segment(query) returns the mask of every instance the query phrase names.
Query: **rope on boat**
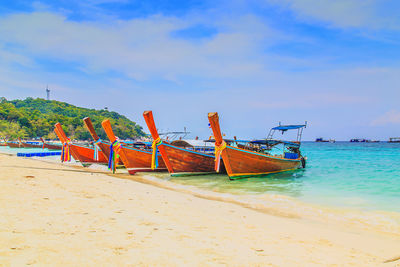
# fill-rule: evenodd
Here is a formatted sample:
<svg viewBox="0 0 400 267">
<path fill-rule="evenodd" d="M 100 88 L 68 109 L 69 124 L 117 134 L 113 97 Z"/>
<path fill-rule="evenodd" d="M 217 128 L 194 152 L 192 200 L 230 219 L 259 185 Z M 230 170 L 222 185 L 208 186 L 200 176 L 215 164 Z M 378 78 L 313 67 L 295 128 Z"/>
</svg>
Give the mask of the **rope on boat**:
<svg viewBox="0 0 400 267">
<path fill-rule="evenodd" d="M 226 147 L 226 143 L 223 139 L 222 142 L 220 145 L 215 145 L 215 171 L 218 172 L 220 171 L 221 156 L 222 152 Z"/>
<path fill-rule="evenodd" d="M 63 144 L 62 146 L 61 159 L 62 162 L 70 162 L 71 160 L 71 155 L 70 150 L 71 140 L 68 138 Z"/>
<path fill-rule="evenodd" d="M 97 161 L 99 160 L 99 149 L 97 144 L 101 142 L 101 141 L 100 137 L 98 140 L 93 143 L 94 147 L 94 160 Z"/>
<path fill-rule="evenodd" d="M 152 146 L 152 156 L 151 169 L 153 170 L 157 168 L 158 166 L 158 145 L 159 147 L 162 143 L 162 141 L 160 137 L 157 138 L 157 139 L 153 141 Z"/>
<path fill-rule="evenodd" d="M 120 148 L 121 150 L 121 145 L 118 141 L 118 139 L 117 139 L 111 144 L 110 149 L 110 153 L 109 157 L 108 168 L 113 171 L 114 174 L 115 172 L 117 163 L 120 156 L 119 157 Z"/>
</svg>

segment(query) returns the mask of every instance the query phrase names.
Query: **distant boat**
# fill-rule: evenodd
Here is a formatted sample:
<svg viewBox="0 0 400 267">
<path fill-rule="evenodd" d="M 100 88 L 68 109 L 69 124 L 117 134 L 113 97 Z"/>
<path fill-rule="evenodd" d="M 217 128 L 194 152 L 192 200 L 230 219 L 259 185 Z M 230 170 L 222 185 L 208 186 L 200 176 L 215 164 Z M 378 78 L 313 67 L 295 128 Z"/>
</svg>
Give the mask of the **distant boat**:
<svg viewBox="0 0 400 267">
<path fill-rule="evenodd" d="M 11 148 L 19 148 L 23 147 L 21 143 L 19 142 L 12 141 L 8 141 L 7 143 L 6 141 L 7 146 L 9 146 Z"/>
<path fill-rule="evenodd" d="M 351 139 L 350 142 L 367 142 L 367 139 L 363 139 L 353 138 L 355 139 Z"/>
<path fill-rule="evenodd" d="M 316 138 L 315 142 L 324 142 L 335 143 L 336 142 L 335 139 L 331 139 L 327 140 L 322 138 L 323 137 L 318 137 L 320 138 Z"/>
<path fill-rule="evenodd" d="M 18 138 L 18 139 L 20 143 L 23 148 L 42 148 L 42 144 L 41 146 L 40 143 L 36 142 L 24 142 L 20 139 L 22 138 Z"/>
<path fill-rule="evenodd" d="M 47 149 L 50 150 L 62 150 L 62 145 L 60 144 L 52 144 L 45 142 L 46 141 L 42 138 L 40 138 L 42 142 L 42 147 Z"/>
<path fill-rule="evenodd" d="M 392 143 L 400 143 L 400 137 L 393 137 L 389 138 L 389 141 L 387 142 Z"/>
</svg>

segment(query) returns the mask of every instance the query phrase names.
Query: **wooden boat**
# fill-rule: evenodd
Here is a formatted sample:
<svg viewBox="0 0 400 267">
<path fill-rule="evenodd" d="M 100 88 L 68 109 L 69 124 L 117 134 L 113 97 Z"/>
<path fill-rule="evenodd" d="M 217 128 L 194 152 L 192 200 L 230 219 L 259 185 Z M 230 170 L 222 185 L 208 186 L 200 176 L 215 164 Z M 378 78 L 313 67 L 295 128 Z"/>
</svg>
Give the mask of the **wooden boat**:
<svg viewBox="0 0 400 267">
<path fill-rule="evenodd" d="M 23 148 L 42 148 L 42 146 L 40 144 L 36 144 L 25 142 L 22 141 L 21 138 L 18 138 L 20 143 Z"/>
<path fill-rule="evenodd" d="M 69 137 L 68 139 L 66 135 L 62 128 L 60 123 L 56 123 L 58 124 L 55 124 L 55 132 L 58 137 L 63 144 L 64 145 L 69 145 L 69 147 L 71 154 L 75 160 L 81 162 L 82 166 L 87 166 L 94 163 L 106 164 L 107 160 L 106 159 L 102 153 L 98 153 L 98 159 L 95 159 L 95 150 L 92 148 L 85 146 L 75 144 L 71 143 Z"/>
<path fill-rule="evenodd" d="M 392 143 L 400 143 L 400 137 L 393 137 L 389 138 L 389 141 L 387 142 Z"/>
<path fill-rule="evenodd" d="M 171 176 L 192 175 L 196 175 L 209 174 L 216 173 L 214 169 L 214 155 L 210 153 L 206 153 L 193 150 L 186 148 L 173 145 L 166 141 L 161 139 L 156 128 L 153 116 L 152 111 L 145 111 L 143 115 L 149 130 L 154 140 L 153 147 L 156 147 L 159 151 L 166 165 Z"/>
<path fill-rule="evenodd" d="M 234 146 L 226 143 L 222 138 L 219 122 L 219 118 L 217 113 L 209 113 L 208 117 L 215 139 L 216 158 L 218 162 L 221 155 L 225 165 L 227 173 L 230 179 L 240 178 L 254 176 L 260 176 L 280 172 L 298 169 L 305 167 L 305 160 L 301 155 L 299 148 L 300 148 L 300 141 L 290 142 L 271 139 L 272 136 L 271 131 L 267 139 L 251 141 L 245 145 L 239 146 L 241 145 Z M 277 144 L 283 144 L 287 146 L 287 152 L 280 156 L 272 155 L 265 150 L 259 149 L 263 147 L 269 148 Z M 301 130 L 307 125 L 290 125 L 280 126 L 270 129 L 274 131 L 276 130 L 284 132 L 291 129 L 297 129 Z"/>
<path fill-rule="evenodd" d="M 141 147 L 127 146 L 126 144 L 119 142 L 115 135 L 112 129 L 110 121 L 107 119 L 102 122 L 102 126 L 106 133 L 109 140 L 113 143 L 118 142 L 120 146 L 119 156 L 129 173 L 130 174 L 134 174 L 137 172 L 163 171 L 167 170 L 164 162 L 161 156 L 157 154 L 157 158 L 159 165 L 157 169 L 151 169 L 152 159 L 152 150 L 144 147 L 140 148 Z"/>
<path fill-rule="evenodd" d="M 42 147 L 45 148 L 46 148 L 50 150 L 62 150 L 62 145 L 52 144 L 46 143 L 44 139 L 42 138 L 40 138 L 43 144 Z"/>
<path fill-rule="evenodd" d="M 23 147 L 20 141 L 10 141 L 6 142 L 7 146 L 9 146 L 11 148 L 21 148 Z"/>
<path fill-rule="evenodd" d="M 111 144 L 110 142 L 105 141 L 101 140 L 99 136 L 97 134 L 94 128 L 91 120 L 89 117 L 85 117 L 83 120 L 86 127 L 94 140 L 93 146 L 94 145 L 98 146 L 98 150 L 99 148 L 108 162 L 109 161 L 109 157 L 111 150 L 110 148 Z M 118 163 L 118 165 L 123 165 L 123 163 L 121 159 L 120 159 Z"/>
<path fill-rule="evenodd" d="M 5 138 L 4 137 L 2 142 L 0 142 L 0 146 L 7 146 L 7 142 Z"/>
</svg>

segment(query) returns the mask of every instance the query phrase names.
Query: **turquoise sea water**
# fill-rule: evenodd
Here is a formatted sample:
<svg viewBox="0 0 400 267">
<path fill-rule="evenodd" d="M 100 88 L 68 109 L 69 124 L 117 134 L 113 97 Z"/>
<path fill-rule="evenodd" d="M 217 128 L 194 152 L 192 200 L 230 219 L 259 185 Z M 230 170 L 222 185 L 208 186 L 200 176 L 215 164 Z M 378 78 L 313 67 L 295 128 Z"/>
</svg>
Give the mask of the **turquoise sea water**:
<svg viewBox="0 0 400 267">
<path fill-rule="evenodd" d="M 226 193 L 251 195 L 272 194 L 285 195 L 299 199 L 306 202 L 342 207 L 356 208 L 363 210 L 379 210 L 400 212 L 400 143 L 352 143 L 346 142 L 326 143 L 304 142 L 302 147 L 303 154 L 308 157 L 306 169 L 292 172 L 274 174 L 263 177 L 256 177 L 232 181 L 225 175 L 178 177 L 167 178 L 176 183 L 192 185 L 204 189 Z"/>
<path fill-rule="evenodd" d="M 354 208 L 368 211 L 379 210 L 400 212 L 400 143 L 351 143 L 347 142 L 325 143 L 303 142 L 302 147 L 303 154 L 308 157 L 306 169 L 290 172 L 269 175 L 264 177 L 256 177 L 230 181 L 226 175 L 214 175 L 179 177 L 171 177 L 167 174 L 155 174 L 156 178 L 168 180 L 178 184 L 194 186 L 201 189 L 237 195 L 255 195 L 272 194 L 289 196 L 307 202 L 339 207 Z M 38 152 L 42 149 L 12 149 L 5 147 L 0 147 L 0 152 L 7 153 L 28 152 Z M 60 156 L 55 156 L 53 160 L 57 160 Z"/>
</svg>

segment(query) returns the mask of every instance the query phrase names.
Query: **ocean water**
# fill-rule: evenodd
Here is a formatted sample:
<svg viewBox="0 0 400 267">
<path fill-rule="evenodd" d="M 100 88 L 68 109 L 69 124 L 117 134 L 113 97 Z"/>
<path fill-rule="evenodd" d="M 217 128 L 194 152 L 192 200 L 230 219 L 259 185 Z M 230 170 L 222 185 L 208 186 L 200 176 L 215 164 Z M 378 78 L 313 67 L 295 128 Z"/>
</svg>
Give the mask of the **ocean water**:
<svg viewBox="0 0 400 267">
<path fill-rule="evenodd" d="M 400 212 L 400 143 L 352 143 L 346 142 L 326 143 L 304 142 L 302 146 L 303 155 L 308 157 L 306 169 L 269 175 L 262 177 L 254 177 L 232 181 L 225 175 L 214 175 L 179 177 L 160 176 L 161 179 L 167 179 L 175 183 L 194 186 L 201 189 L 237 195 L 281 195 L 291 197 L 306 202 L 337 207 L 353 208 L 365 211 L 387 211 Z"/>
</svg>

